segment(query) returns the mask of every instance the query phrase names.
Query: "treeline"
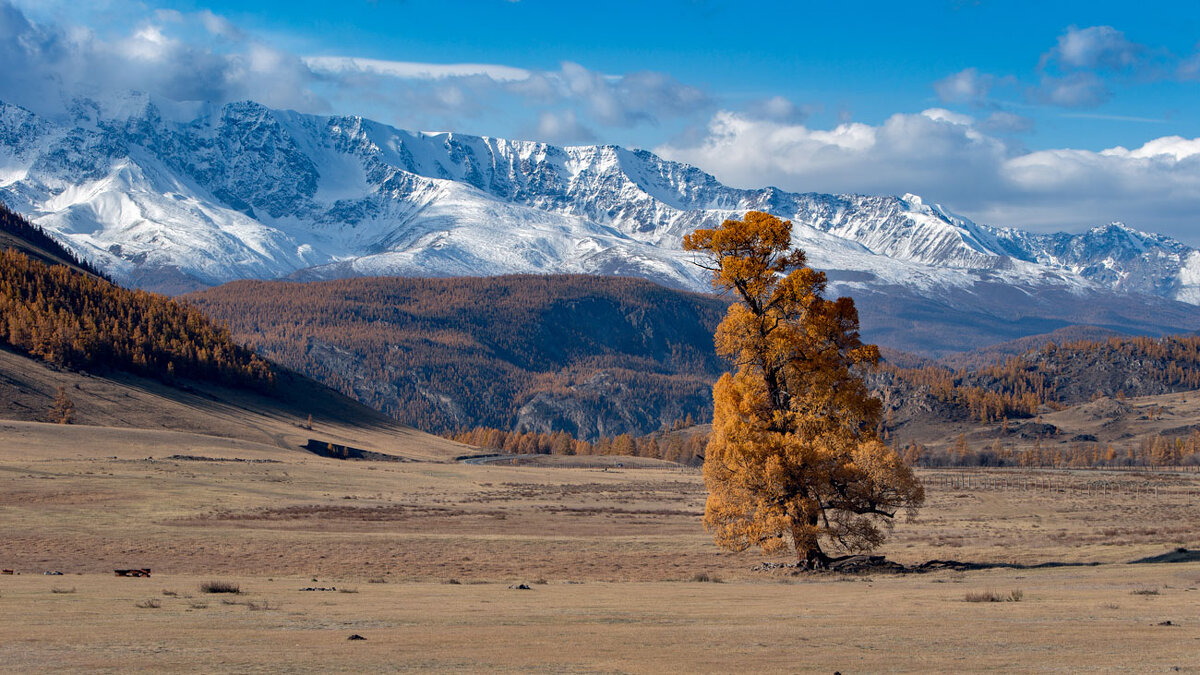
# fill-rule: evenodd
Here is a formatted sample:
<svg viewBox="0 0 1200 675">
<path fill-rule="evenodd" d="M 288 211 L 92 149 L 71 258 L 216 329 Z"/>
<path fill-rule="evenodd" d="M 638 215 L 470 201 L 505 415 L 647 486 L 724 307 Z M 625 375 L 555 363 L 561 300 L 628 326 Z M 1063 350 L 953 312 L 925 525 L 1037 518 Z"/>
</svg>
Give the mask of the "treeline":
<svg viewBox="0 0 1200 675">
<path fill-rule="evenodd" d="M 200 311 L 156 294 L 124 289 L 98 277 L 85 275 L 61 265 L 50 266 L 9 248 L 0 253 L 0 343 L 55 365 L 81 370 L 114 369 L 164 379 L 181 377 L 269 387 L 275 379 L 270 363 L 233 341 L 228 332 L 205 317 Z"/>
<path fill-rule="evenodd" d="M 565 432 L 543 433 L 514 431 L 510 432 L 493 428 L 477 427 L 446 435 L 452 440 L 477 447 L 493 449 L 513 454 L 584 455 L 609 455 L 653 458 L 689 465 L 698 465 L 703 462 L 704 450 L 708 440 L 707 434 L 658 433 L 636 437 L 629 434 L 624 434 L 611 438 L 602 438 L 593 443 L 573 438 Z"/>
<path fill-rule="evenodd" d="M 1026 418 L 1035 416 L 1041 406 L 1059 408 L 1084 402 L 1099 396 L 1141 396 L 1200 388 L 1200 337 L 1182 335 L 1158 338 L 1142 337 L 1114 337 L 1103 340 L 1080 340 L 1060 344 L 1051 343 L 1020 356 L 1007 358 L 1003 362 L 970 370 L 952 370 L 942 367 L 900 368 L 884 365 L 897 379 L 928 388 L 936 398 L 963 407 L 970 417 L 984 423 L 996 422 L 1008 418 Z"/>
<path fill-rule="evenodd" d="M 31 223 L 2 204 L 0 204 L 0 232 L 11 236 L 0 239 L 0 246 L 18 246 L 26 253 L 42 259 L 51 264 L 58 262 L 72 265 L 85 272 L 105 279 L 109 278 L 87 261 L 65 247 L 48 235 L 39 227 Z"/>
<path fill-rule="evenodd" d="M 1015 449 L 996 440 L 983 447 L 972 448 L 961 434 L 952 447 L 940 450 L 931 450 L 920 443 L 910 443 L 897 450 L 909 465 L 932 468 L 945 467 L 1012 467 L 1057 468 L 1157 467 L 1200 466 L 1200 431 L 1194 431 L 1189 436 L 1169 438 L 1163 435 L 1145 436 L 1137 442 L 1119 448 L 1110 443 L 1078 442 L 1066 447 L 1045 448 L 1037 438 L 1031 448 Z"/>
<path fill-rule="evenodd" d="M 711 416 L 711 385 L 727 366 L 713 351 L 713 330 L 724 314 L 726 303 L 715 297 L 666 289 L 640 279 L 578 275 L 521 275 L 485 278 L 360 278 L 308 283 L 240 281 L 186 296 L 188 301 L 231 328 L 235 338 L 255 343 L 261 353 L 419 429 L 440 433 L 466 427 L 516 428 L 518 410 L 536 394 L 567 396 L 582 412 L 576 418 L 594 418 L 617 406 L 610 419 L 637 436 L 691 414 L 699 419 Z M 596 440 L 596 429 L 571 428 L 572 435 Z M 602 371 L 607 379 L 601 383 L 590 380 Z"/>
</svg>

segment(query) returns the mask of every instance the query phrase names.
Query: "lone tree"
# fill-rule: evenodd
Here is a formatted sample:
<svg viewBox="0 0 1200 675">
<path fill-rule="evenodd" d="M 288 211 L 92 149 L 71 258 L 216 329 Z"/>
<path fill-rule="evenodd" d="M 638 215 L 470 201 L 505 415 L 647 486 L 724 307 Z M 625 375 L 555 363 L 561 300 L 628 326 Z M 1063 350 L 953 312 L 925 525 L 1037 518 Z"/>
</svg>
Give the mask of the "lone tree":
<svg viewBox="0 0 1200 675">
<path fill-rule="evenodd" d="M 823 540 L 848 553 L 868 551 L 882 543 L 896 513 L 903 508 L 913 510 L 924 502 L 924 492 L 906 463 L 876 437 L 882 403 L 868 393 L 860 371 L 879 362 L 878 348 L 860 342 L 857 311 L 851 298 L 823 299 L 827 277 L 807 266 L 804 251 L 790 251 L 791 223 L 761 212 L 749 212 L 742 221 L 729 219 L 716 229 L 700 229 L 684 238 L 684 249 L 699 253 L 697 264 L 712 272 L 714 287 L 737 298 L 714 335 L 718 353 L 736 362 L 736 372 L 723 376 L 714 387 L 713 431 L 705 453 L 704 478 L 709 491 L 704 522 L 719 546 L 739 551 L 757 545 L 770 554 L 793 546 L 802 564 L 810 568 L 825 567 L 832 559 L 821 549 Z"/>
<path fill-rule="evenodd" d="M 56 396 L 47 414 L 47 418 L 49 422 L 61 424 L 71 424 L 74 422 L 75 408 L 73 401 L 68 397 L 65 387 L 60 386 L 57 390 Z"/>
</svg>

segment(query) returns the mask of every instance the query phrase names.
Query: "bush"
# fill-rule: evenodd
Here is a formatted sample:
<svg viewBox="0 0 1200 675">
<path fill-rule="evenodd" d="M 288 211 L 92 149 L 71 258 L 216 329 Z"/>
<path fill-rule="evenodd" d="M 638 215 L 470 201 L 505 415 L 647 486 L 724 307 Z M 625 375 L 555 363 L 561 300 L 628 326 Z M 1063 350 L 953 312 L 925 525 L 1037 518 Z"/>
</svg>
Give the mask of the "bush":
<svg viewBox="0 0 1200 675">
<path fill-rule="evenodd" d="M 200 588 L 201 592 L 214 594 L 219 593 L 225 593 L 236 594 L 240 593 L 240 585 L 234 582 L 220 581 L 209 581 L 201 584 Z"/>
</svg>

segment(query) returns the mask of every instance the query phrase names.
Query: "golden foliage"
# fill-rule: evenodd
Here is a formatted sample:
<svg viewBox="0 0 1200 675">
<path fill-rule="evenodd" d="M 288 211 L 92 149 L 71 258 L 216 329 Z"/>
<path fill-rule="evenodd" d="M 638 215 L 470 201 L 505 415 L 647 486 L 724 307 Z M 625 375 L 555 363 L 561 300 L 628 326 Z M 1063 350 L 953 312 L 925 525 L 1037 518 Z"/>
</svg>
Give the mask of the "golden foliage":
<svg viewBox="0 0 1200 675">
<path fill-rule="evenodd" d="M 708 437 L 704 434 L 655 433 L 636 437 L 626 433 L 612 438 L 605 437 L 592 442 L 572 438 L 570 434 L 560 431 L 550 433 L 526 431 L 506 431 L 493 428 L 477 427 L 472 430 L 446 434 L 447 438 L 469 445 L 517 454 L 584 455 L 604 455 L 642 457 L 666 460 L 683 464 L 694 465 L 703 460 L 703 453 Z"/>
<path fill-rule="evenodd" d="M 736 363 L 736 373 L 723 375 L 714 387 L 713 431 L 706 451 L 704 474 L 709 493 L 704 521 L 719 545 L 739 551 L 757 545 L 769 553 L 792 547 L 803 563 L 816 566 L 829 560 L 821 546 L 823 540 L 852 553 L 878 547 L 897 509 L 919 507 L 925 496 L 907 463 L 877 439 L 881 402 L 869 394 L 860 371 L 879 362 L 878 348 L 860 343 L 857 312 L 851 299 L 824 300 L 825 275 L 806 266 L 803 251 L 789 251 L 791 223 L 763 213 L 749 212 L 743 221 L 728 220 L 715 230 L 699 230 L 684 239 L 684 249 L 699 252 L 698 264 L 713 272 L 713 287 L 736 298 L 715 334 L 717 352 Z"/>
<path fill-rule="evenodd" d="M 0 252 L 0 342 L 56 365 L 86 370 L 100 368 L 118 369 L 165 379 L 178 376 L 242 384 L 269 386 L 275 379 L 271 365 L 246 348 L 233 342 L 226 330 L 213 324 L 200 311 L 159 295 L 120 288 L 99 277 L 84 274 L 60 265 L 48 266 L 12 249 Z"/>
</svg>

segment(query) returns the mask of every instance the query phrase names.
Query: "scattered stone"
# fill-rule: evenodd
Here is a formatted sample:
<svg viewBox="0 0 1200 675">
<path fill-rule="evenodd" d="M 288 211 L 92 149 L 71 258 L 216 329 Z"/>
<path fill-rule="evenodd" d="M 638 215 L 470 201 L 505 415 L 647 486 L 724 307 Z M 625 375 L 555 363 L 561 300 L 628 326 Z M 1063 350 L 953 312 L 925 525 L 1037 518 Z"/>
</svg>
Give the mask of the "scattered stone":
<svg viewBox="0 0 1200 675">
<path fill-rule="evenodd" d="M 524 583 L 517 584 L 511 585 L 507 588 L 514 590 L 532 590 L 530 586 Z"/>
<path fill-rule="evenodd" d="M 59 571 L 45 571 L 43 574 L 46 576 L 63 576 L 63 572 Z"/>
<path fill-rule="evenodd" d="M 337 590 L 336 587 L 306 587 L 299 589 L 302 592 L 332 592 Z"/>
<path fill-rule="evenodd" d="M 1174 626 L 1173 622 L 1170 620 L 1166 620 L 1161 622 L 1160 622 L 1156 625 L 1161 626 Z"/>
</svg>

